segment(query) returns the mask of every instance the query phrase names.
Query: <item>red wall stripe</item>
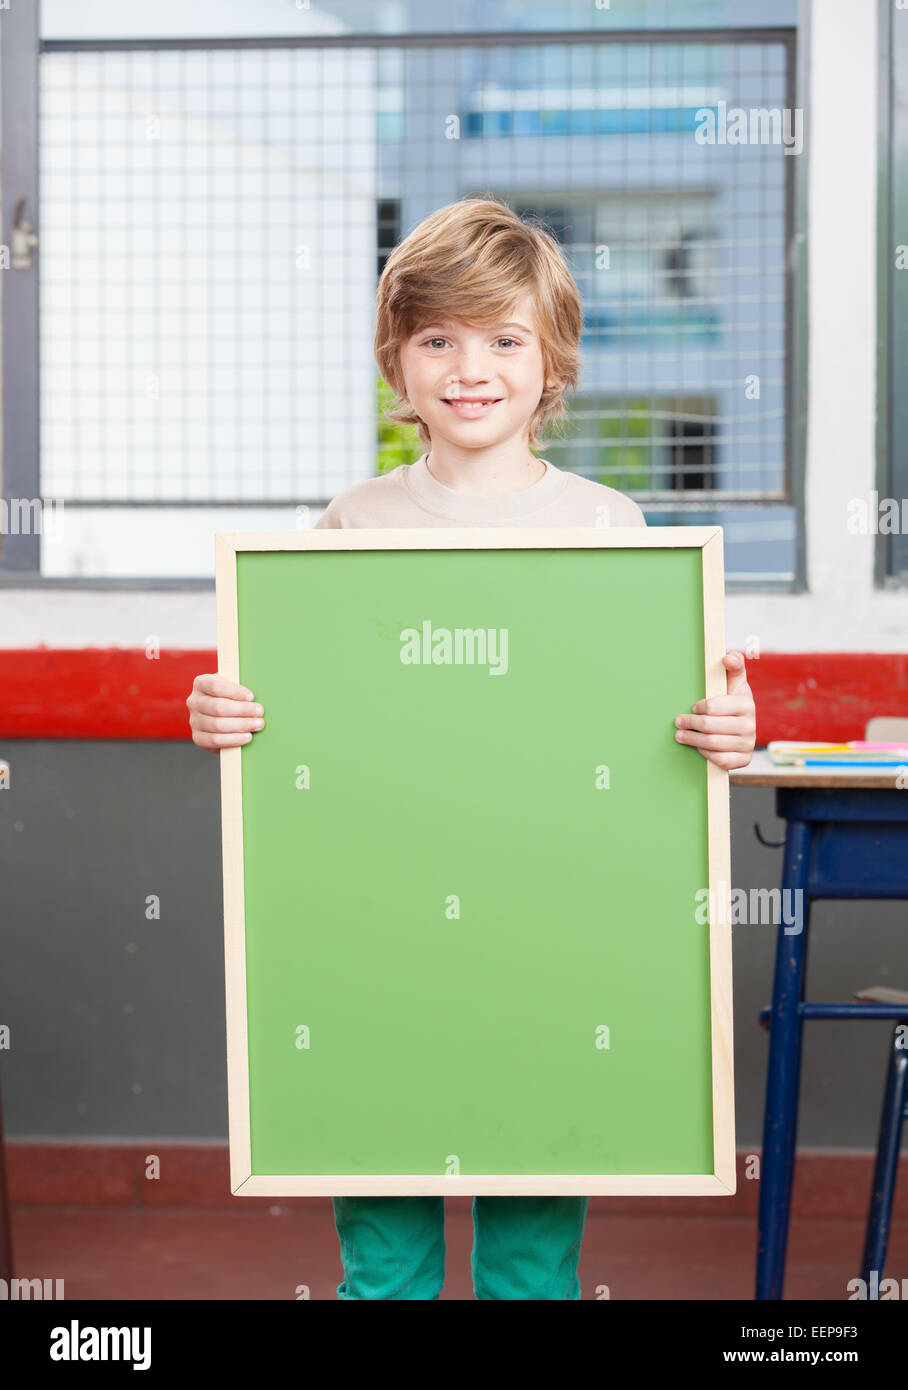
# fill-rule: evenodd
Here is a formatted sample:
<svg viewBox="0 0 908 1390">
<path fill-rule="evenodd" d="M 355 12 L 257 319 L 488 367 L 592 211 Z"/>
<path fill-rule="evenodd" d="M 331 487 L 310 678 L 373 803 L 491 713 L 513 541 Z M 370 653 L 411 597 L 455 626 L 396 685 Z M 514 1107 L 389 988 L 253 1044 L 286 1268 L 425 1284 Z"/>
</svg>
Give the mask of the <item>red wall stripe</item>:
<svg viewBox="0 0 908 1390">
<path fill-rule="evenodd" d="M 764 653 L 759 660 L 747 661 L 748 676 L 757 709 L 757 740 L 761 745 L 775 739 L 821 739 L 842 740 L 863 738 L 867 721 L 875 716 L 908 717 L 908 653 L 846 653 Z"/>
<path fill-rule="evenodd" d="M 125 739 L 180 739 L 190 737 L 186 701 L 197 673 L 217 670 L 217 656 L 213 650 L 162 650 L 158 658 L 147 658 L 144 649 L 56 649 L 42 648 L 0 650 L 0 708 L 0 736 L 12 738 Z"/>
<path fill-rule="evenodd" d="M 143 649 L 37 649 L 0 649 L 0 738 L 134 739 L 187 739 L 190 735 L 185 701 L 196 673 L 218 669 L 214 650 L 163 650 L 158 658 L 149 659 Z M 766 653 L 748 662 L 748 675 L 757 706 L 757 737 L 760 745 L 777 738 L 862 738 L 867 720 L 876 715 L 908 717 L 908 653 Z M 263 703 L 265 693 L 253 690 Z"/>
</svg>

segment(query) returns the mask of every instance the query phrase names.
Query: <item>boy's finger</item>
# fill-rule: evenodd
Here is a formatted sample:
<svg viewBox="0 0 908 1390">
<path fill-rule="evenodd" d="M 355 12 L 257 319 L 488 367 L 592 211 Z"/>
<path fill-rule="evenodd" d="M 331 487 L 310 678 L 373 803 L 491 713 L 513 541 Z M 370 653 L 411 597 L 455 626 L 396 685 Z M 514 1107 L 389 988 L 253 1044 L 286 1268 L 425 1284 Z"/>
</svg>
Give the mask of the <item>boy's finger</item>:
<svg viewBox="0 0 908 1390">
<path fill-rule="evenodd" d="M 209 751 L 217 751 L 226 748 L 248 744 L 253 737 L 251 733 L 218 734 L 199 732 L 193 740 L 197 746 Z"/>
<path fill-rule="evenodd" d="M 261 705 L 233 699 L 217 698 L 201 695 L 193 695 L 187 703 L 192 712 L 212 718 L 261 718 L 264 712 Z"/>
<path fill-rule="evenodd" d="M 732 715 L 723 716 L 707 715 L 682 714 L 676 718 L 676 727 L 680 730 L 693 730 L 711 733 L 744 734 L 741 717 Z"/>
<path fill-rule="evenodd" d="M 195 713 L 191 716 L 190 725 L 201 732 L 220 733 L 252 732 L 262 729 L 265 722 L 260 718 L 251 719 L 215 717 L 210 717 L 204 714 Z"/>
<path fill-rule="evenodd" d="M 737 650 L 727 652 L 723 658 L 726 669 L 726 681 L 728 694 L 734 694 L 742 690 L 747 686 L 746 665 L 743 653 Z"/>
<path fill-rule="evenodd" d="M 238 699 L 253 700 L 254 696 L 252 691 L 245 687 L 229 680 L 217 673 L 203 673 L 195 678 L 193 690 L 204 695 L 225 697 L 231 699 Z"/>
<path fill-rule="evenodd" d="M 754 705 L 752 698 L 744 694 L 715 696 L 695 702 L 691 708 L 691 713 L 701 715 L 731 715 L 749 713 L 753 713 Z"/>
<path fill-rule="evenodd" d="M 694 730 L 677 730 L 675 736 L 677 741 L 696 748 L 730 752 L 743 752 L 752 750 L 752 738 L 730 733 L 717 733 L 713 734 L 701 732 Z"/>
<path fill-rule="evenodd" d="M 706 760 L 714 763 L 724 770 L 733 770 L 741 767 L 745 767 L 750 763 L 752 755 L 748 750 L 740 753 L 718 752 L 710 752 L 697 749 Z"/>
</svg>

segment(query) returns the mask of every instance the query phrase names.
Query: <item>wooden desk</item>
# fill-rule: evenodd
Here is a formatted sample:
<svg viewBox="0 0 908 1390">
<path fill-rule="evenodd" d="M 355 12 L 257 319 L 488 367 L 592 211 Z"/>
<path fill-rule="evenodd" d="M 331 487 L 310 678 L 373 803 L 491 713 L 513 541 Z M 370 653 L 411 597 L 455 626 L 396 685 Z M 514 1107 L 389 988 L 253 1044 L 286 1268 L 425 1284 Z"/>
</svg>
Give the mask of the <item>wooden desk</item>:
<svg viewBox="0 0 908 1390">
<path fill-rule="evenodd" d="M 830 788 L 882 788 L 897 789 L 898 769 L 846 767 L 818 768 L 779 767 L 773 764 L 765 751 L 757 751 L 746 768 L 729 772 L 730 784 L 783 787 Z M 908 783 L 908 762 L 902 775 Z"/>
</svg>

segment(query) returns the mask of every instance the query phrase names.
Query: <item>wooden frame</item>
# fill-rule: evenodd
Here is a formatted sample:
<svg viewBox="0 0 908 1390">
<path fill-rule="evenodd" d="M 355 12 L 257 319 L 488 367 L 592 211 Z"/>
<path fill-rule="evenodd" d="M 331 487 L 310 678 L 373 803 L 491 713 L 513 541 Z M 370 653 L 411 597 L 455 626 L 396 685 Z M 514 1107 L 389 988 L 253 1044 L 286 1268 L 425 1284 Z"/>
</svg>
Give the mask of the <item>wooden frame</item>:
<svg viewBox="0 0 908 1390">
<path fill-rule="evenodd" d="M 729 773 L 707 761 L 708 864 L 712 911 L 709 922 L 709 943 L 714 1173 L 509 1176 L 505 1175 L 262 1176 L 252 1174 L 245 948 L 241 747 L 220 751 L 223 862 L 229 1125 L 231 1189 L 235 1196 L 369 1195 L 732 1195 L 736 1189 L 734 1128 L 729 808 Z M 612 548 L 699 548 L 702 558 L 705 663 L 703 691 L 706 698 L 726 693 L 722 530 L 718 527 L 526 529 L 525 528 L 345 529 L 260 532 L 224 532 L 216 534 L 216 576 L 219 673 L 231 681 L 239 681 L 237 554 L 246 551 Z"/>
</svg>

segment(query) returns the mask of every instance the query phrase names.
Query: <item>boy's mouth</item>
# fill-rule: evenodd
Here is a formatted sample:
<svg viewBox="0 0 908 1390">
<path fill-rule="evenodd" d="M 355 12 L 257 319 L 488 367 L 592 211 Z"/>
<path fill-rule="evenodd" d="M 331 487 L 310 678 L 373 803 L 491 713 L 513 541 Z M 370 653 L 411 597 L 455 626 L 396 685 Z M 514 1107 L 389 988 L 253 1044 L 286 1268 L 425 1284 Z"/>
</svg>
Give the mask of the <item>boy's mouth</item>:
<svg viewBox="0 0 908 1390">
<path fill-rule="evenodd" d="M 496 404 L 500 403 L 500 398 L 470 398 L 461 396 L 454 398 L 442 398 L 444 403 L 462 418 L 476 418 L 488 413 Z"/>
</svg>

